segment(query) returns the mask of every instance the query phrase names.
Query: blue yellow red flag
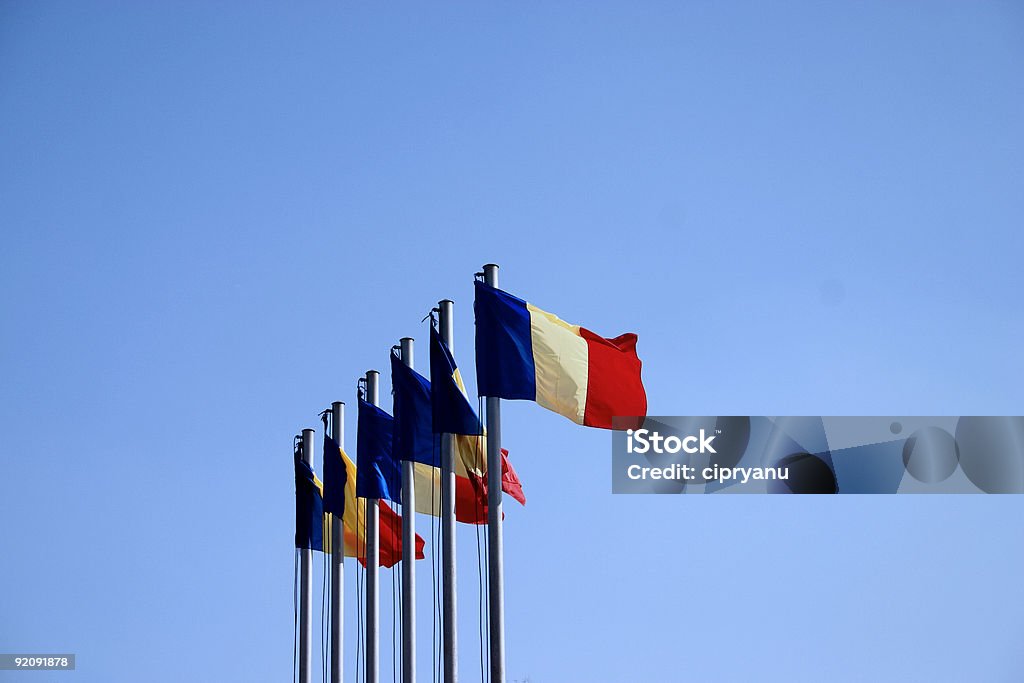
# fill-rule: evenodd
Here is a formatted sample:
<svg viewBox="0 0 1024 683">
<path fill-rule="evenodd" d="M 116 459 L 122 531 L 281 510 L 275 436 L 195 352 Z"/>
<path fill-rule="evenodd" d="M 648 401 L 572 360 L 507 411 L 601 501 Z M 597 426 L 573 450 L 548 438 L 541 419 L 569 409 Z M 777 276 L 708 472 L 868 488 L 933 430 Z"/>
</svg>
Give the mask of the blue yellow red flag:
<svg viewBox="0 0 1024 683">
<path fill-rule="evenodd" d="M 432 428 L 435 433 L 443 433 L 467 435 L 483 435 L 483 427 L 466 394 L 453 355 L 436 330 L 431 325 L 430 334 L 430 357 Z"/>
<path fill-rule="evenodd" d="M 296 518 L 295 547 L 323 551 L 323 521 L 324 517 L 321 484 L 310 467 L 302 458 L 300 453 L 296 451 L 295 456 Z"/>
<path fill-rule="evenodd" d="M 359 398 L 358 403 L 357 436 L 357 463 L 356 496 L 363 498 L 378 498 L 400 503 L 401 485 L 400 469 L 393 455 L 393 428 L 394 418 L 379 407 Z"/>
</svg>

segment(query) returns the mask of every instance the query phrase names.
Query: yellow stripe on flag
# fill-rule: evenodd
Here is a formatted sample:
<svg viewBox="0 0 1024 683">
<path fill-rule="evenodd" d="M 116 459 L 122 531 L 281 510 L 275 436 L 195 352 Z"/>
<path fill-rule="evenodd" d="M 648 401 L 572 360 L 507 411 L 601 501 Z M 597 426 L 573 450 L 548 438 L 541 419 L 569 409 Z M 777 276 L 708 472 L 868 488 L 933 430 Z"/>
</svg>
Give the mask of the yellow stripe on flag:
<svg viewBox="0 0 1024 683">
<path fill-rule="evenodd" d="M 589 364 L 589 349 L 586 340 L 580 335 L 579 326 L 569 324 L 552 314 L 527 303 L 530 316 L 533 356 L 536 378 L 536 402 L 542 406 L 562 415 L 579 424 L 583 424 L 587 400 Z"/>
<path fill-rule="evenodd" d="M 356 467 L 344 451 L 339 449 L 347 471 L 347 479 L 345 487 L 345 494 L 344 513 L 342 521 L 345 549 L 344 556 L 349 557 L 360 557 L 365 555 L 366 540 L 365 535 L 365 500 L 356 497 Z M 325 512 L 323 517 L 324 531 L 324 553 L 332 553 L 333 541 L 331 535 L 333 515 Z M 320 490 L 322 496 L 323 484 L 314 476 L 314 483 Z"/>
</svg>

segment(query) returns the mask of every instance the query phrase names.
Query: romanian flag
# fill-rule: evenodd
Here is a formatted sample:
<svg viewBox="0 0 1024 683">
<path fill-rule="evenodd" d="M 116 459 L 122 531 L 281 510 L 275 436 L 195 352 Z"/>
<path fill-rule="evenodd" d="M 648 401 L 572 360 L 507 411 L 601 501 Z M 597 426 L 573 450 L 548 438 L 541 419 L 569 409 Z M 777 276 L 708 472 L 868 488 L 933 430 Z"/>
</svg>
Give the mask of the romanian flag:
<svg viewBox="0 0 1024 683">
<path fill-rule="evenodd" d="M 455 498 L 455 515 L 458 522 L 470 524 L 486 524 L 488 519 L 486 472 L 486 458 L 480 454 L 485 451 L 485 442 L 482 437 L 456 436 L 454 462 L 456 475 Z M 414 484 L 416 492 L 416 511 L 425 514 L 439 516 L 441 511 L 440 490 L 440 469 L 416 463 L 415 467 Z M 508 451 L 502 448 L 502 490 L 523 505 L 527 504 L 520 480 L 508 460 Z"/>
<path fill-rule="evenodd" d="M 338 452 L 343 468 L 346 472 L 344 488 L 344 513 L 342 517 L 344 537 L 344 554 L 348 557 L 356 557 L 365 567 L 366 561 L 365 553 L 366 543 L 365 532 L 366 510 L 366 498 L 357 498 L 356 491 L 357 469 L 345 452 L 339 447 Z M 396 513 L 383 501 L 379 501 L 379 562 L 382 567 L 392 567 L 401 560 L 402 552 L 401 527 L 401 516 Z M 331 552 L 331 514 L 327 512 L 324 516 L 324 525 L 327 531 L 323 536 L 328 540 L 325 544 L 325 552 Z M 417 534 L 416 539 L 416 559 L 424 559 L 424 539 Z"/>
<path fill-rule="evenodd" d="M 418 513 L 440 516 L 440 443 L 433 431 L 433 384 L 405 365 L 393 353 L 391 361 L 395 408 L 393 436 L 393 455 L 397 460 L 414 460 L 415 509 Z M 486 470 L 485 437 L 471 434 L 454 436 L 454 463 L 456 476 L 455 509 L 457 521 L 472 524 L 487 523 L 485 474 Z M 443 422 L 444 426 L 468 425 L 473 429 L 480 429 L 480 423 L 466 397 L 457 369 L 451 359 L 451 367 L 439 380 L 440 385 L 446 376 L 459 393 L 458 397 L 447 395 L 444 405 L 455 405 L 455 422 Z M 506 491 L 525 504 L 521 486 L 511 485 Z M 508 464 L 512 480 L 519 481 Z"/>
<path fill-rule="evenodd" d="M 393 391 L 394 412 L 393 445 L 392 449 L 393 457 L 400 461 L 410 460 L 428 467 L 440 467 L 440 441 L 432 431 L 430 407 L 431 403 L 431 383 L 425 378 L 403 363 L 393 352 L 391 358 L 391 375 Z"/>
<path fill-rule="evenodd" d="M 475 285 L 476 349 L 477 377 L 481 396 L 531 400 L 584 426 L 613 428 L 612 417 L 645 417 L 647 408 L 646 394 L 641 379 L 641 363 L 636 352 L 637 335 L 629 333 L 608 340 L 582 327 L 570 324 L 510 294 L 477 280 Z M 623 428 L 627 425 L 616 423 L 615 428 Z"/>
<path fill-rule="evenodd" d="M 471 405 L 460 373 L 450 350 L 432 327 L 431 341 L 432 419 L 434 431 L 445 431 L 454 434 L 456 485 L 456 516 L 459 521 L 476 524 L 487 523 L 487 475 L 486 438 L 483 427 Z M 508 459 L 508 451 L 502 448 L 502 490 L 524 505 L 526 501 L 521 484 Z"/>
<path fill-rule="evenodd" d="M 442 339 L 436 329 L 430 327 L 431 420 L 433 432 L 466 435 L 480 435 L 484 433 L 483 427 L 466 394 L 463 382 L 451 351 Z"/>
<path fill-rule="evenodd" d="M 372 498 L 389 500 L 401 503 L 401 473 L 398 463 L 393 457 L 393 428 L 394 418 L 378 407 L 360 398 L 358 402 L 357 441 L 357 459 L 359 470 L 356 479 L 356 493 L 361 498 Z"/>
<path fill-rule="evenodd" d="M 323 511 L 340 517 L 344 514 L 345 504 L 345 498 L 344 493 L 348 477 L 347 469 L 340 455 L 341 451 L 340 447 L 335 440 L 326 434 L 326 418 L 323 444 L 323 470 L 324 474 L 323 497 Z"/>
<path fill-rule="evenodd" d="M 302 458 L 300 453 L 296 451 L 295 458 L 296 516 L 295 547 L 324 551 L 323 521 L 324 517 L 322 493 L 322 485 L 311 468 Z"/>
<path fill-rule="evenodd" d="M 484 516 L 486 516 L 486 494 L 487 478 L 486 437 L 455 436 L 455 447 L 457 455 L 455 466 L 458 475 L 465 476 L 473 486 L 480 501 L 484 506 Z M 507 449 L 501 448 L 502 470 L 502 491 L 510 495 L 521 504 L 525 506 L 526 500 L 520 481 L 508 458 L 509 453 Z"/>
</svg>

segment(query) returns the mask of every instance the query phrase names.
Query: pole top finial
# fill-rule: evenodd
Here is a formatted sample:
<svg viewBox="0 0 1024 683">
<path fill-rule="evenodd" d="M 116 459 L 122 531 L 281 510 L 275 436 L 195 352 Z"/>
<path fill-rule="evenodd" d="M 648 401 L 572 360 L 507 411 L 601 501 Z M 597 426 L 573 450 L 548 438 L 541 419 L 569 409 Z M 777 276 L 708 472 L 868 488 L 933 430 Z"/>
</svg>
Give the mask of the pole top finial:
<svg viewBox="0 0 1024 683">
<path fill-rule="evenodd" d="M 484 265 L 482 274 L 484 283 L 489 286 L 497 288 L 498 286 L 499 274 L 498 276 L 499 266 L 492 263 Z"/>
</svg>

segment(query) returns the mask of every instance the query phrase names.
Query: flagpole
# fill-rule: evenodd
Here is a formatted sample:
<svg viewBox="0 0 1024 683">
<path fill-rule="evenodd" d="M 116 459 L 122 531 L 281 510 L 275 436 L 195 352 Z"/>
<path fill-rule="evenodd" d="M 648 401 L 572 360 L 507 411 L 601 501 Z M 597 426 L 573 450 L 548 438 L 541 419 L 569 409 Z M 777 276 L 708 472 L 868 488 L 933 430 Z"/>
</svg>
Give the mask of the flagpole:
<svg viewBox="0 0 1024 683">
<path fill-rule="evenodd" d="M 503 561 L 501 444 L 500 398 L 488 396 L 486 400 L 488 513 L 488 564 L 491 683 L 505 683 L 504 593 Z M 497 289 L 499 265 L 487 264 L 483 267 L 485 284 Z"/>
<path fill-rule="evenodd" d="M 312 599 L 312 549 L 303 547 L 300 551 L 300 612 L 299 635 L 299 683 L 309 683 L 312 666 L 312 617 L 311 613 Z M 314 464 L 313 457 L 314 429 L 302 429 L 302 459 L 312 469 Z"/>
<path fill-rule="evenodd" d="M 415 683 L 416 645 L 415 612 L 415 551 L 416 547 L 415 514 L 416 508 L 414 478 L 414 461 L 406 460 L 402 462 L 402 637 L 402 683 Z M 401 361 L 409 368 L 414 367 L 414 339 L 405 337 L 400 340 Z"/>
<path fill-rule="evenodd" d="M 453 459 L 453 435 L 444 433 L 441 437 L 441 526 L 442 548 L 442 600 L 443 660 L 444 682 L 456 683 L 458 679 L 456 577 L 456 564 L 455 535 L 456 529 L 455 506 L 455 475 Z M 453 301 L 445 299 L 439 302 L 439 336 L 454 354 L 453 323 Z"/>
<path fill-rule="evenodd" d="M 366 525 L 365 529 L 366 543 L 366 662 L 366 676 L 365 683 L 378 683 L 379 639 L 379 586 L 378 582 L 379 566 L 379 498 L 366 498 Z M 375 369 L 366 372 L 366 401 L 375 406 L 379 405 L 379 374 Z"/>
<path fill-rule="evenodd" d="M 330 679 L 331 683 L 343 683 L 343 614 L 344 592 L 344 542 L 343 521 L 340 516 L 332 515 L 331 530 L 331 631 L 330 644 L 331 652 Z M 338 446 L 342 447 L 344 439 L 344 402 L 332 402 L 332 437 Z M 330 482 L 330 486 L 336 486 L 339 482 Z"/>
</svg>

